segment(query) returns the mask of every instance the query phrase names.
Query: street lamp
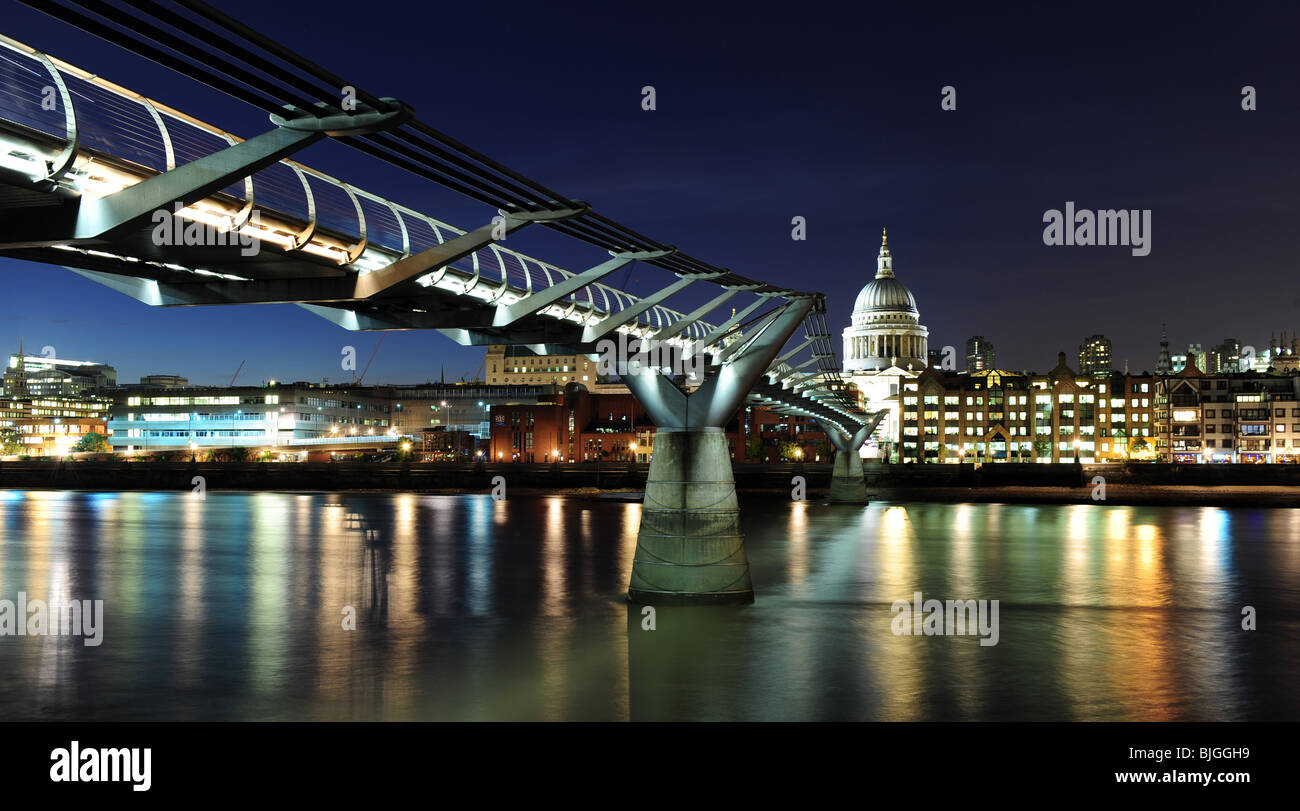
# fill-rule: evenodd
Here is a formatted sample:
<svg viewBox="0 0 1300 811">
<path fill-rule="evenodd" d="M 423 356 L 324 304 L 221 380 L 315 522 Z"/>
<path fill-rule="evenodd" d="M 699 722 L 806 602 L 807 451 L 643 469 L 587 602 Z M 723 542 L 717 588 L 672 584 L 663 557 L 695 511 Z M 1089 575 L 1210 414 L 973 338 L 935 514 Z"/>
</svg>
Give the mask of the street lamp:
<svg viewBox="0 0 1300 811">
<path fill-rule="evenodd" d="M 1076 439 L 1073 441 L 1074 455 L 1074 460 L 1077 465 L 1080 461 L 1080 448 L 1081 444 L 1080 440 Z"/>
</svg>

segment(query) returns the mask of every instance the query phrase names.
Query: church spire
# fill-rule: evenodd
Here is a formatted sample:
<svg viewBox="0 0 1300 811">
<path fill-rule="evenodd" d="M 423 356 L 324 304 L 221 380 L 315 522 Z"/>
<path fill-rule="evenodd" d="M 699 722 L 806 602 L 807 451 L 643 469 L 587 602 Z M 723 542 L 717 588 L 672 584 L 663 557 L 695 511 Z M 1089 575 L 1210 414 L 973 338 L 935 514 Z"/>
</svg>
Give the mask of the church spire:
<svg viewBox="0 0 1300 811">
<path fill-rule="evenodd" d="M 882 228 L 882 241 L 878 257 L 878 270 L 875 278 L 891 278 L 895 276 L 892 269 L 892 257 L 888 244 L 887 229 Z"/>
<path fill-rule="evenodd" d="M 1156 365 L 1156 374 L 1173 374 L 1173 369 L 1172 360 L 1169 351 L 1169 346 L 1166 325 L 1162 322 L 1162 330 L 1160 344 L 1160 348 Z"/>
</svg>

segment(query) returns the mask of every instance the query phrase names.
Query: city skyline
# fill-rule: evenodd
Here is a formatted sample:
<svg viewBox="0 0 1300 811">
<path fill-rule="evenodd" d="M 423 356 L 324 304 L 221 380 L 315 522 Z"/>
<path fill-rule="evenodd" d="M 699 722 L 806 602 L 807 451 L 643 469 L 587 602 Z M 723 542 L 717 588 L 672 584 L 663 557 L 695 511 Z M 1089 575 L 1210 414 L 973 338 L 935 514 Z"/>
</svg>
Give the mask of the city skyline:
<svg viewBox="0 0 1300 811">
<path fill-rule="evenodd" d="M 782 40 L 788 50 L 765 52 L 776 31 L 760 22 L 695 10 L 698 26 L 683 34 L 657 18 L 630 23 L 673 40 L 682 64 L 645 69 L 636 60 L 652 46 L 600 43 L 590 55 L 608 69 L 581 73 L 558 57 L 531 57 L 576 83 L 561 94 L 518 84 L 507 66 L 476 60 L 472 86 L 425 86 L 417 76 L 358 65 L 364 84 L 436 109 L 442 126 L 565 192 L 589 199 L 635 227 L 714 262 L 766 279 L 798 278 L 828 295 L 831 323 L 846 324 L 854 290 L 869 279 L 876 229 L 888 226 L 900 255 L 898 269 L 920 296 L 935 346 L 954 345 L 981 333 L 1000 346 L 1000 366 L 1035 369 L 1097 330 L 1112 338 L 1117 366 L 1153 368 L 1160 322 L 1168 324 L 1172 346 L 1219 340 L 1215 332 L 1251 341 L 1250 329 L 1284 330 L 1298 301 L 1289 295 L 1258 296 L 1285 276 L 1293 249 L 1286 199 L 1296 174 L 1285 137 L 1297 120 L 1283 76 L 1284 42 L 1261 14 L 1252 40 L 1239 33 L 1217 38 L 1208 57 L 1190 39 L 1158 59 L 1141 48 L 1141 39 L 1087 23 L 1057 41 L 1026 44 L 1050 69 L 1029 77 L 992 55 L 1023 33 L 1027 22 L 994 28 L 985 38 L 939 31 L 929 38 L 881 36 L 869 53 Z M 248 379 L 340 379 L 329 371 L 343 345 L 368 358 L 381 335 L 349 333 L 291 305 L 150 309 L 62 270 L 4 259 L 6 340 L 55 345 L 61 356 L 111 359 L 129 377 L 167 371 L 218 384 L 243 362 Z M 43 15 L 15 8 L 7 32 L 242 134 L 264 130 L 264 117 L 67 27 L 54 38 Z M 1069 201 L 1082 206 L 1152 210 L 1151 255 L 1134 257 L 1126 248 L 1044 246 L 1042 214 Z M 473 376 L 482 354 L 427 333 L 388 334 L 370 373 L 380 383 Z M 492 212 L 452 195 L 424 204 L 427 188 L 397 171 L 365 167 L 366 185 L 468 227 Z M 534 23 L 502 32 L 503 53 L 540 31 L 590 50 L 588 32 L 630 21 L 609 9 L 563 25 L 538 11 Z M 304 159 L 349 179 L 358 171 L 323 144 Z M 1101 65 L 1073 66 L 1068 55 L 1101 37 L 1112 49 Z M 288 28 L 290 12 L 235 2 L 230 11 Z M 880 31 L 914 32 L 922 21 L 892 9 L 873 20 Z M 328 47 L 312 33 L 286 30 L 286 42 L 312 57 Z M 1171 24 L 1191 33 L 1212 31 L 1212 19 L 1198 10 Z M 533 150 L 510 124 L 523 120 L 550 146 Z M 797 74 L 801 103 L 773 118 L 772 99 L 788 99 Z M 549 235 L 530 230 L 508 244 L 527 253 Z M 1242 111 L 1240 89 L 1248 83 L 1259 90 L 1258 110 Z M 941 110 L 941 87 L 956 87 L 957 110 Z M 640 109 L 642 87 L 657 87 L 657 109 Z M 635 268 L 625 278 L 632 293 L 651 290 Z M 793 217 L 806 218 L 807 240 L 790 239 Z M 478 86 L 493 86 L 495 103 L 485 115 Z M 451 53 L 473 56 L 469 43 L 449 43 Z M 381 21 L 357 19 L 358 36 Z M 1190 129 L 1204 136 L 1193 142 L 1173 137 Z M 384 38 L 415 36 L 384 25 Z M 749 39 L 720 36 L 738 25 Z M 1180 188 L 1176 200 L 1151 191 Z M 1032 137 L 1020 125 L 1032 114 Z"/>
<path fill-rule="evenodd" d="M 486 347 L 459 348 L 480 355 L 477 364 L 466 373 L 453 376 L 453 369 L 446 367 L 434 367 L 432 376 L 407 378 L 389 369 L 386 374 L 382 362 L 388 341 L 399 335 L 420 336 L 419 332 L 361 334 L 361 339 L 371 338 L 369 345 L 359 341 L 348 342 L 357 349 L 358 367 L 355 372 L 319 365 L 320 374 L 299 376 L 277 372 L 281 368 L 301 368 L 272 359 L 249 359 L 241 369 L 238 363 L 230 369 L 230 377 L 222 378 L 222 371 L 214 371 L 211 380 L 189 372 L 188 368 L 141 367 L 137 370 L 107 358 L 64 351 L 58 348 L 73 345 L 57 340 L 43 345 L 56 347 L 58 360 L 91 361 L 113 367 L 118 371 L 120 383 L 131 384 L 146 376 L 171 375 L 188 378 L 193 386 L 209 386 L 229 385 L 233 379 L 236 384 L 245 386 L 268 382 L 327 382 L 332 385 L 392 385 L 433 383 L 488 382 L 484 364 Z M 1055 365 L 1057 352 L 1065 352 L 1077 368 L 1077 351 L 1069 348 L 1069 339 L 1061 339 L 1059 350 L 1041 353 L 1044 357 L 1037 365 L 1013 366 L 1002 363 L 1000 357 L 995 367 L 1005 371 L 1037 373 L 1048 371 Z M 1159 353 L 1158 337 L 1146 363 L 1134 363 L 1130 357 L 1115 353 L 1110 368 L 1123 372 L 1126 360 L 1132 373 L 1155 372 Z M 964 339 L 953 343 L 931 344 L 931 351 L 941 353 L 947 346 L 956 349 L 955 358 L 963 365 L 958 371 L 973 371 L 966 368 Z M 1206 339 L 1183 344 L 1170 340 L 1170 351 L 1175 356 L 1184 357 L 1188 346 L 1215 347 Z M 1242 347 L 1252 346 L 1257 356 L 1263 356 L 1268 350 L 1270 338 L 1257 343 L 1241 342 Z M 375 360 L 361 381 L 351 376 L 362 373 L 373 351 Z M 32 346 L 29 342 L 26 356 L 37 357 L 42 345 Z M 3 352 L 5 357 L 16 356 L 18 344 L 16 338 L 11 350 Z M 389 336 L 381 346 L 379 339 L 381 335 Z M 1297 334 L 1288 329 L 1284 332 L 1289 336 Z M 989 344 L 1001 344 L 987 338 Z M 253 372 L 264 370 L 259 376 Z M 997 349 L 999 357 L 1003 350 Z"/>
</svg>

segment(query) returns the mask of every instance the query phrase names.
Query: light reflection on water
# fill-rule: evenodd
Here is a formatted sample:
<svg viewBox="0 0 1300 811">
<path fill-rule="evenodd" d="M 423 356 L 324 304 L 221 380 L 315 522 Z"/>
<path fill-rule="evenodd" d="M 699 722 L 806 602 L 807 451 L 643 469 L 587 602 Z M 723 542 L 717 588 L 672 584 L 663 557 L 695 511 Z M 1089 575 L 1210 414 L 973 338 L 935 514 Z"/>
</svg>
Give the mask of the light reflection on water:
<svg viewBox="0 0 1300 811">
<path fill-rule="evenodd" d="M 622 599 L 633 557 L 641 506 L 558 497 L 494 501 L 486 496 L 241 493 L 174 493 L 0 492 L 0 598 L 105 600 L 104 645 L 92 649 L 69 637 L 0 637 L 0 719 L 854 719 L 1082 719 L 1163 720 L 1300 719 L 1300 703 L 1290 686 L 1300 674 L 1300 510 L 1134 507 L 1118 505 L 874 504 L 864 508 L 769 500 L 745 502 L 742 511 L 758 602 L 749 608 L 658 609 L 653 632 Z M 924 598 L 1000 600 L 1000 644 L 983 648 L 976 637 L 897 637 L 890 632 L 891 602 Z M 1241 608 L 1255 606 L 1260 630 L 1241 630 Z M 354 613 L 357 630 L 344 630 L 345 611 Z"/>
</svg>

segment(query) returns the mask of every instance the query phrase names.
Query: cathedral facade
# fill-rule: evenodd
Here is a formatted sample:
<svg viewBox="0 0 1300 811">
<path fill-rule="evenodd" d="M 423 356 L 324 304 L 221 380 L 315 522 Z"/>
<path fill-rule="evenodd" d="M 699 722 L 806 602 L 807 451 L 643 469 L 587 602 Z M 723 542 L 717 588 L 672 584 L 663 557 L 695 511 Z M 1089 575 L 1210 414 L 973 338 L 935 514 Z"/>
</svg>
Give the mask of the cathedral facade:
<svg viewBox="0 0 1300 811">
<path fill-rule="evenodd" d="M 928 329 L 921 324 L 915 299 L 911 292 L 895 275 L 886 233 L 882 233 L 882 243 L 878 255 L 876 277 L 863 287 L 856 298 L 850 325 L 843 330 L 843 378 L 860 390 L 863 407 L 870 412 L 885 409 L 888 413 L 861 452 L 863 458 L 897 459 L 897 442 L 900 435 L 900 392 L 926 369 L 928 362 Z"/>
</svg>

